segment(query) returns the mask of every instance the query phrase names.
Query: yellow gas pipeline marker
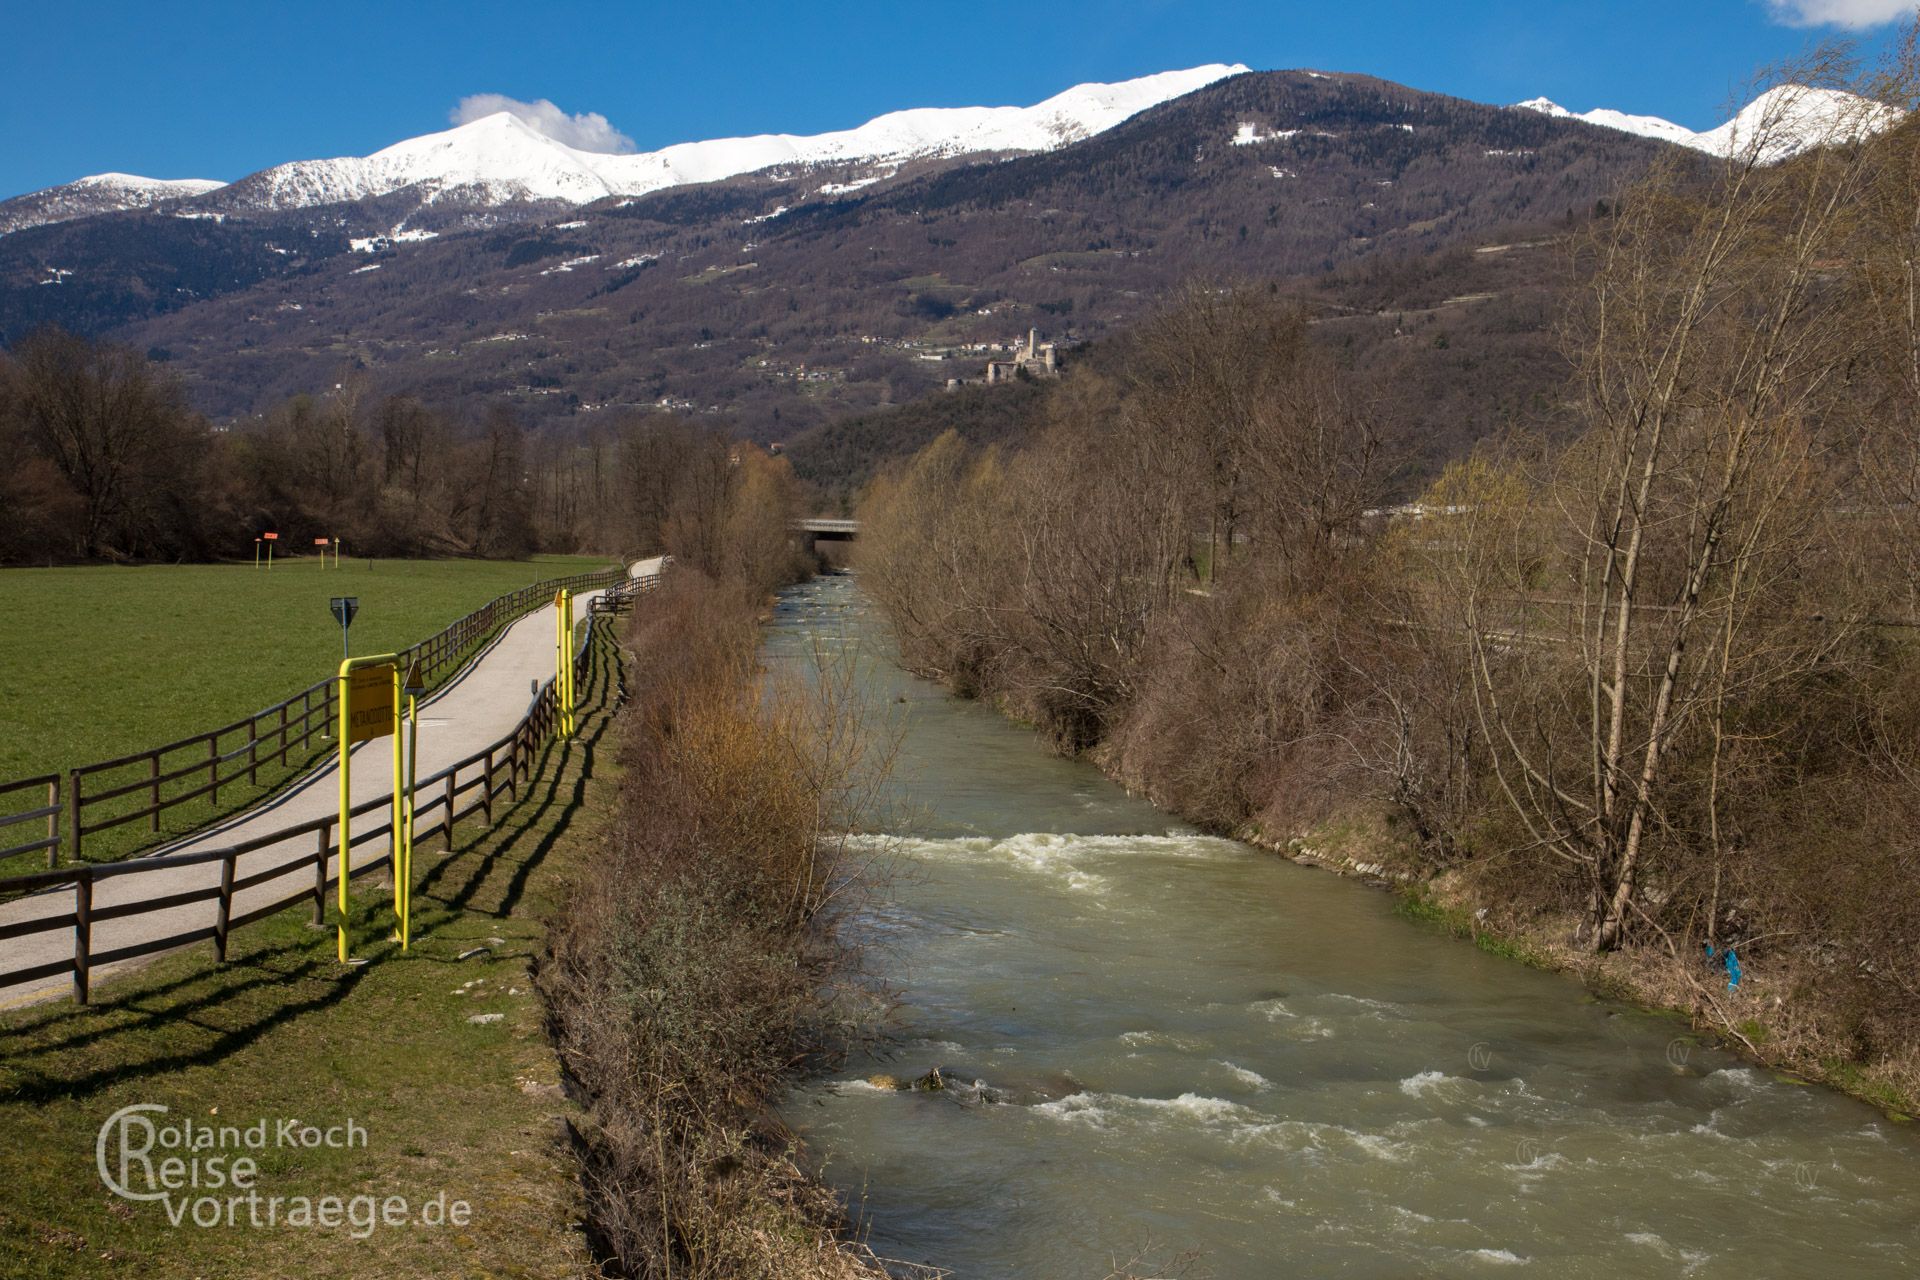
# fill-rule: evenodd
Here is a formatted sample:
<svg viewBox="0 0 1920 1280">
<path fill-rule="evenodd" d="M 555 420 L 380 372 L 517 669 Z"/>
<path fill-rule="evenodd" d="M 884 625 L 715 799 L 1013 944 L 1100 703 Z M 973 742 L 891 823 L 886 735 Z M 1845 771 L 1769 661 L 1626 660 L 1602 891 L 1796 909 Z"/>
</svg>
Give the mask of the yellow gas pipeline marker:
<svg viewBox="0 0 1920 1280">
<path fill-rule="evenodd" d="M 403 751 L 401 736 L 401 677 L 395 653 L 345 658 L 338 668 L 339 740 L 339 808 L 337 953 L 340 963 L 347 963 L 350 955 L 351 903 L 351 749 L 354 744 L 383 737 L 392 737 L 391 863 L 395 879 L 395 903 L 403 951 L 408 945 L 407 924 L 410 912 L 410 794 L 413 788 L 413 752 Z M 417 674 L 408 672 L 407 702 L 413 742 L 417 746 Z"/>
<path fill-rule="evenodd" d="M 572 738 L 575 729 L 574 712 L 575 705 L 574 696 L 573 596 L 570 590 L 563 588 L 555 596 L 554 603 L 556 610 L 556 674 L 555 695 L 559 713 L 559 733 L 562 738 Z"/>
</svg>

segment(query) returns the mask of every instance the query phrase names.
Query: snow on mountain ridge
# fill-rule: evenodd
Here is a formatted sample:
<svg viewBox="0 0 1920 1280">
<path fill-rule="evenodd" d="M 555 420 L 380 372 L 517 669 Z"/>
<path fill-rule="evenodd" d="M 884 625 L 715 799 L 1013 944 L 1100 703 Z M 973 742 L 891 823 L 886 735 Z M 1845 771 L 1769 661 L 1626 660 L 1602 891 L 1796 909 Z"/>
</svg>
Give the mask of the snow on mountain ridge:
<svg viewBox="0 0 1920 1280">
<path fill-rule="evenodd" d="M 684 143 L 637 155 L 582 152 L 543 135 L 509 113 L 497 113 L 443 132 L 405 140 L 369 156 L 294 162 L 265 170 L 237 182 L 223 201 L 252 207 L 291 208 L 369 198 L 416 186 L 430 188 L 426 199 L 466 190 L 487 201 L 548 200 L 579 204 L 611 196 L 637 196 L 679 185 L 710 182 L 786 164 L 892 162 L 927 156 L 949 156 L 981 152 L 1050 150 L 1101 132 L 1145 109 L 1249 68 L 1215 64 L 1112 84 L 1081 84 L 1031 107 L 920 108 L 885 114 L 851 130 L 808 136 L 773 134 Z"/>
<path fill-rule="evenodd" d="M 63 185 L 0 202 L 0 234 L 102 214 L 149 207 L 160 201 L 186 199 L 207 194 L 227 185 L 221 182 L 201 179 L 155 179 L 115 172 L 87 176 Z"/>
<path fill-rule="evenodd" d="M 610 187 L 591 168 L 591 153 L 578 152 L 541 134 L 510 113 L 500 112 L 444 132 L 402 141 L 366 157 L 297 161 L 269 168 L 234 183 L 226 198 L 249 207 L 294 208 L 366 199 L 420 184 L 431 184 L 439 192 L 475 187 L 493 200 L 561 200 L 580 204 L 611 194 Z"/>
<path fill-rule="evenodd" d="M 1902 114 L 1894 108 L 1843 91 L 1783 84 L 1767 90 L 1723 125 L 1699 135 L 1703 150 L 1722 156 L 1757 148 L 1761 163 L 1774 163 L 1839 137 L 1849 140 L 1884 131 L 1898 123 Z"/>
<path fill-rule="evenodd" d="M 157 179 L 115 172 L 108 172 L 78 179 L 67 186 L 151 192 L 158 198 L 198 195 L 218 189 L 228 184 L 216 180 L 194 179 Z"/>
<path fill-rule="evenodd" d="M 1585 113 L 1575 113 L 1543 96 L 1513 105 L 1512 109 L 1535 111 L 1555 118 L 1576 120 L 1687 146 L 1695 146 L 1698 135 L 1682 126 L 1658 117 L 1634 115 L 1602 107 Z"/>
<path fill-rule="evenodd" d="M 1576 114 L 1543 96 L 1513 105 L 1511 109 L 1535 111 L 1555 118 L 1570 119 L 1661 140 L 1724 158 L 1754 147 L 1761 163 L 1775 163 L 1836 138 L 1857 138 L 1889 128 L 1901 118 L 1896 110 L 1844 91 L 1789 84 L 1768 89 L 1719 127 L 1697 132 L 1659 117 L 1634 115 L 1604 108 Z"/>
</svg>

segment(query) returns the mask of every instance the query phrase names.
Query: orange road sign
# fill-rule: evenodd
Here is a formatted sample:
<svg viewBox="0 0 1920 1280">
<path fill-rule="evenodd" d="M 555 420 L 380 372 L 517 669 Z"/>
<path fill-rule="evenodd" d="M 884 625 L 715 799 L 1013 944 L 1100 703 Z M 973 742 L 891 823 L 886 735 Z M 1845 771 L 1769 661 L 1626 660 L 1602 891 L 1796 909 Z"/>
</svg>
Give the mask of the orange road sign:
<svg viewBox="0 0 1920 1280">
<path fill-rule="evenodd" d="M 396 711 L 394 690 L 395 666 L 391 662 L 356 669 L 350 673 L 348 742 L 353 743 L 389 736 L 394 732 Z"/>
</svg>

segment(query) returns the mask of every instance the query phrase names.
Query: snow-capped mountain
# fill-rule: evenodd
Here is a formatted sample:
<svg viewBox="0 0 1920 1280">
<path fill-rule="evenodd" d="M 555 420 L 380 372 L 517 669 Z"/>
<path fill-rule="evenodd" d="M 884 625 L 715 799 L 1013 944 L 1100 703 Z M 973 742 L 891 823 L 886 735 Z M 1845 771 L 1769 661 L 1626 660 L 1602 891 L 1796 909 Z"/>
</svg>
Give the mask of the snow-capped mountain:
<svg viewBox="0 0 1920 1280">
<path fill-rule="evenodd" d="M 1889 128 L 1901 118 L 1895 109 L 1843 91 L 1788 84 L 1768 89 L 1724 124 L 1708 131 L 1694 131 L 1660 117 L 1634 115 L 1603 108 L 1577 114 L 1543 97 L 1516 104 L 1514 108 L 1575 120 L 1665 141 L 1722 157 L 1753 153 L 1761 163 L 1775 163 L 1829 142 L 1857 138 Z"/>
<path fill-rule="evenodd" d="M 160 180 L 108 173 L 0 202 L 0 234 L 112 212 L 161 206 L 184 216 L 283 212 L 383 199 L 386 221 L 401 224 L 432 208 L 443 223 L 513 205 L 578 205 L 766 171 L 813 167 L 834 170 L 819 191 L 831 195 L 885 179 L 916 160 L 1050 151 L 1103 132 L 1142 111 L 1249 70 L 1243 65 L 1214 64 L 1115 83 L 1078 85 L 1031 107 L 928 108 L 888 113 L 853 129 L 810 136 L 773 134 L 684 143 L 637 155 L 585 151 L 558 142 L 507 111 L 396 144 L 368 156 L 296 161 L 257 172 L 229 185 L 207 180 Z M 1576 120 L 1722 156 L 1753 147 L 1765 163 L 1783 159 L 1834 137 L 1852 137 L 1890 127 L 1899 113 L 1844 92 L 1787 85 L 1770 90 L 1718 128 L 1699 133 L 1665 119 L 1603 109 L 1574 113 L 1543 97 L 1513 108 Z"/>
<path fill-rule="evenodd" d="M 0 234 L 36 226 L 124 210 L 149 207 L 158 202 L 200 196 L 225 186 L 222 182 L 196 179 L 164 180 L 117 173 L 88 176 L 63 185 L 0 202 Z"/>
<path fill-rule="evenodd" d="M 1144 110 L 1249 68 L 1216 64 L 1118 83 L 1079 85 L 1031 107 L 920 109 L 886 114 L 852 130 L 810 136 L 766 135 L 684 143 L 653 152 L 621 155 L 581 151 L 547 137 L 510 113 L 497 113 L 441 133 L 406 140 L 367 157 L 293 162 L 263 171 L 232 184 L 215 203 L 228 208 L 286 209 L 367 199 L 415 188 L 426 205 L 451 196 L 487 204 L 536 200 L 581 204 L 612 196 L 637 196 L 680 185 L 710 182 L 784 165 L 896 164 L 927 157 L 1050 150 L 1090 137 Z"/>
</svg>

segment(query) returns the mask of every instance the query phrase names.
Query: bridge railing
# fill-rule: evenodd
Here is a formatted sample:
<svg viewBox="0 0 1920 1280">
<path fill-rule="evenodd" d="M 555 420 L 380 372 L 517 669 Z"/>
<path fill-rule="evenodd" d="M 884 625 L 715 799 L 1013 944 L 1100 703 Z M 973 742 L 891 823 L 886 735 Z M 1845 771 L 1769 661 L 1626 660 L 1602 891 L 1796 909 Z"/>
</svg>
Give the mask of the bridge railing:
<svg viewBox="0 0 1920 1280">
<path fill-rule="evenodd" d="M 49 869 L 58 866 L 63 852 L 67 861 L 84 861 L 88 838 L 144 821 L 146 839 L 118 840 L 107 856 L 128 856 L 161 835 L 163 814 L 205 797 L 205 821 L 221 815 L 221 791 L 229 792 L 228 812 L 259 796 L 263 771 L 269 786 L 279 785 L 314 761 L 328 742 L 337 716 L 335 680 L 329 676 L 284 700 L 227 725 L 119 757 L 72 767 L 59 774 L 0 783 L 0 806 L 12 808 L 7 797 L 46 798 L 46 803 L 0 816 L 0 859 L 45 850 Z M 501 627 L 547 601 L 560 589 L 594 589 L 628 581 L 622 568 L 542 581 L 500 596 L 400 654 L 402 668 L 419 661 L 427 687 L 437 686 Z M 32 839 L 13 844 L 12 828 L 38 819 L 47 822 L 46 835 L 34 826 Z"/>
<path fill-rule="evenodd" d="M 78 866 L 0 879 L 0 895 L 36 894 L 17 901 L 29 904 L 65 889 L 72 894 L 70 908 L 0 923 L 0 988 L 70 974 L 73 998 L 84 1004 L 90 999 L 94 971 L 100 967 L 211 940 L 216 961 L 225 963 L 230 931 L 310 899 L 314 924 L 324 924 L 328 887 L 338 879 L 331 865 L 337 850 L 338 815 L 331 813 L 220 848 Z M 522 721 L 497 742 L 415 782 L 415 838 L 443 835 L 451 844 L 455 825 L 479 814 L 490 828 L 500 796 L 516 804 L 560 718 L 556 684 L 549 678 Z M 391 796 L 381 796 L 351 807 L 350 848 L 386 841 L 386 850 L 353 862 L 353 878 L 392 866 Z M 96 952 L 94 926 L 107 921 L 152 915 L 198 904 L 212 905 L 186 928 L 145 937 Z M 189 889 L 100 905 L 95 890 L 186 867 L 206 867 L 205 883 Z M 7 963 L 4 945 L 16 939 L 68 930 L 73 941 L 69 955 L 33 963 Z M 241 874 L 239 862 L 245 854 L 311 838 L 310 848 Z M 614 610 L 590 610 L 577 653 L 590 665 L 595 639 Z M 236 910 L 239 894 L 295 878 L 299 886 L 278 888 L 267 900 Z M 624 601 L 659 585 L 659 575 L 633 580 Z M 355 831 L 351 819 L 378 812 L 387 817 L 380 823 Z"/>
</svg>

